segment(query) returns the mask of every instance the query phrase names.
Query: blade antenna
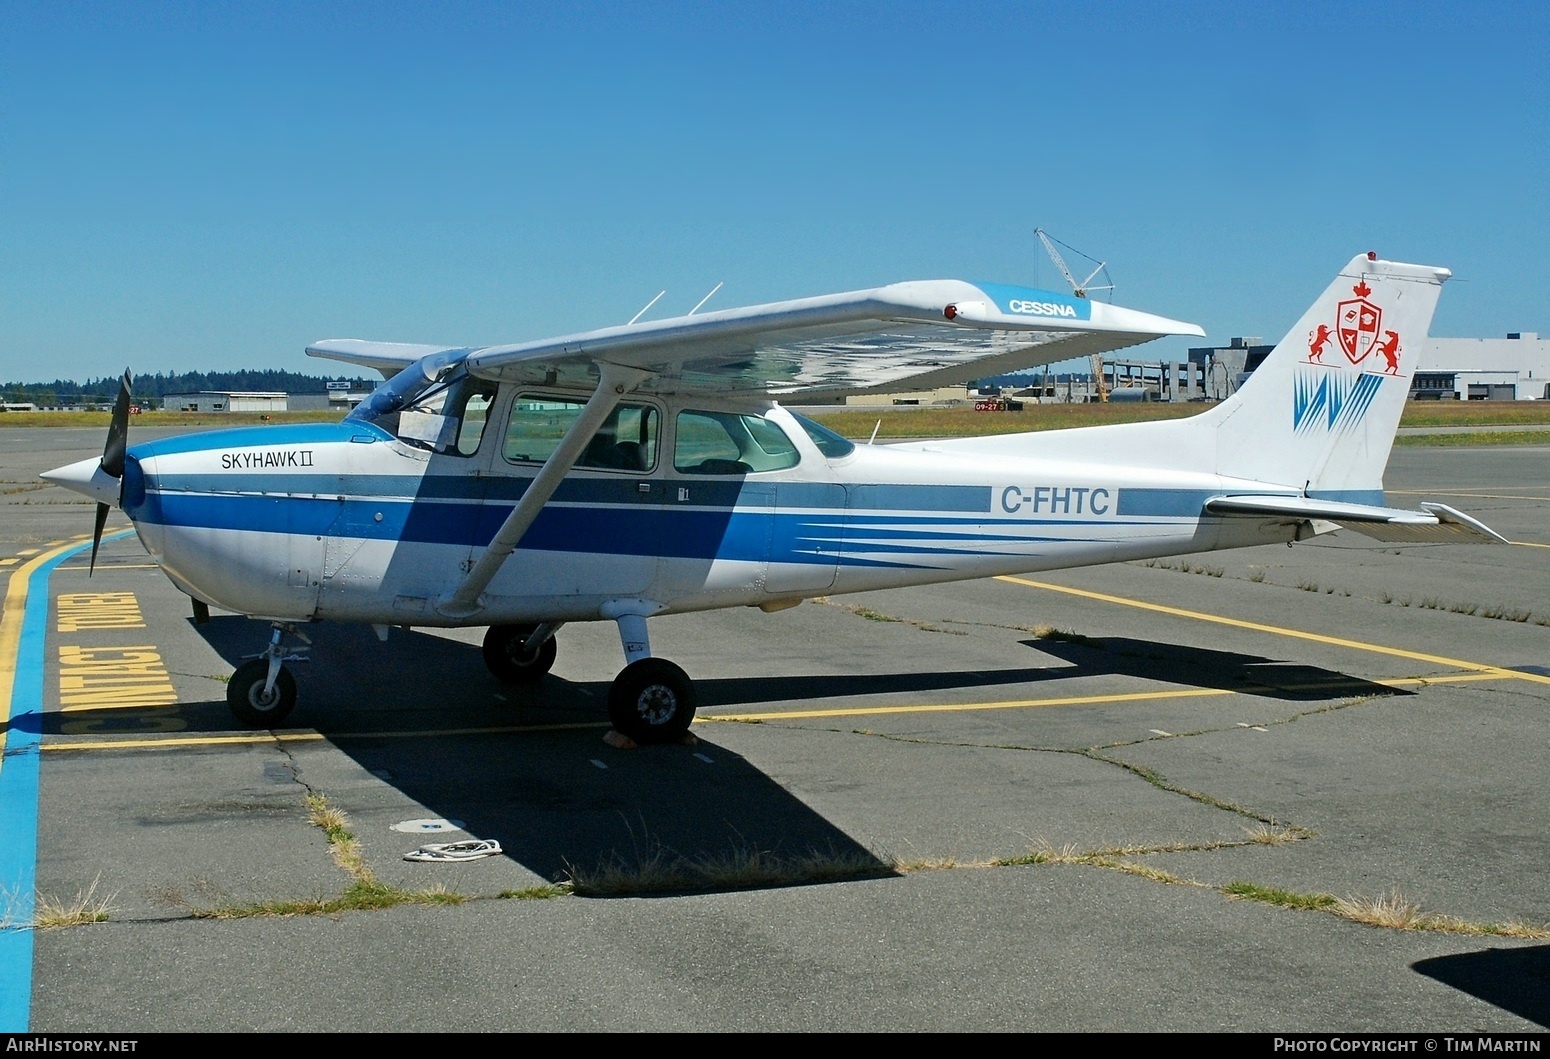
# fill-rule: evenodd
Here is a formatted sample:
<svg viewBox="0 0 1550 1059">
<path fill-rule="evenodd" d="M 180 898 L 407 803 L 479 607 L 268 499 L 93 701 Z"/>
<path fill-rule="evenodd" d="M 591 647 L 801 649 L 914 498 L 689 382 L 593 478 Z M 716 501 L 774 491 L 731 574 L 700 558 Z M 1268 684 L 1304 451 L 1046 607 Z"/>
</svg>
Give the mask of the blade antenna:
<svg viewBox="0 0 1550 1059">
<path fill-rule="evenodd" d="M 717 283 L 714 288 L 701 299 L 687 315 L 693 316 L 718 290 L 724 285 L 724 281 Z"/>
<path fill-rule="evenodd" d="M 875 424 L 874 429 L 868 442 L 869 446 L 873 445 L 881 426 L 881 419 L 879 418 Z"/>
<path fill-rule="evenodd" d="M 632 325 L 654 305 L 666 293 L 665 289 L 650 301 L 633 317 L 630 320 L 626 326 Z"/>
</svg>

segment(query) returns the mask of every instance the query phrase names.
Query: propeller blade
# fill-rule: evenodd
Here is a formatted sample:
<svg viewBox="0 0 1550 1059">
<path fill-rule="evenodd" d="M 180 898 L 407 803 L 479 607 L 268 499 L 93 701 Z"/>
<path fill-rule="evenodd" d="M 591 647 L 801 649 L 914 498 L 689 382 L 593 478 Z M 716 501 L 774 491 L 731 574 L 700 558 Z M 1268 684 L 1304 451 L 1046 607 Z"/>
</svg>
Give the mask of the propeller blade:
<svg viewBox="0 0 1550 1059">
<path fill-rule="evenodd" d="M 132 399 L 130 371 L 127 367 L 122 377 L 120 390 L 115 401 L 101 464 L 101 470 L 122 483 L 126 457 L 129 408 Z M 89 577 L 94 571 L 95 563 L 110 505 L 100 502 L 96 506 L 92 553 L 89 568 Z"/>
<path fill-rule="evenodd" d="M 113 477 L 122 479 L 126 452 L 129 408 L 132 399 L 130 373 L 127 367 L 121 379 L 121 387 L 114 405 L 102 461 L 102 469 Z"/>
<path fill-rule="evenodd" d="M 89 569 L 89 578 L 94 572 L 95 561 L 106 521 L 110 510 L 109 504 L 99 503 L 96 506 L 96 512 L 92 551 Z"/>
</svg>

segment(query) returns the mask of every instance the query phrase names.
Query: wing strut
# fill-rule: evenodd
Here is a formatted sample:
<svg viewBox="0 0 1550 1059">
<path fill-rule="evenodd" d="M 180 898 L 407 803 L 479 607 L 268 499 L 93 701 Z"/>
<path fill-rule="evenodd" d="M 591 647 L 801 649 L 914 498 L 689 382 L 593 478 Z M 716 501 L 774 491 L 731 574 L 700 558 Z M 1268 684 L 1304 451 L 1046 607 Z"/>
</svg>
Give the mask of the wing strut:
<svg viewBox="0 0 1550 1059">
<path fill-rule="evenodd" d="M 588 442 L 627 392 L 649 376 L 650 372 L 598 361 L 600 376 L 596 390 L 520 499 L 465 579 L 436 605 L 439 612 L 449 617 L 465 618 L 482 609 L 481 595 L 582 454 Z"/>
</svg>

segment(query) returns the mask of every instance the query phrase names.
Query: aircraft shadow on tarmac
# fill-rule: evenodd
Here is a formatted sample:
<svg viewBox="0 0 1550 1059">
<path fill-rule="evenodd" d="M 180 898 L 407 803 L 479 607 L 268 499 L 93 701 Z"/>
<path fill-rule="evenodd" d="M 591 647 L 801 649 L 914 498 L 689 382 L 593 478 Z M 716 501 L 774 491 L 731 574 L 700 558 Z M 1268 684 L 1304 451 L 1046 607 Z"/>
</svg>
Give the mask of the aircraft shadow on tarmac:
<svg viewBox="0 0 1550 1059">
<path fill-rule="evenodd" d="M 1377 695 L 1409 695 L 1414 693 L 1312 665 L 1238 653 L 1213 650 L 1196 646 L 1114 637 L 1097 640 L 1071 640 L 1042 639 L 1022 641 L 1026 646 L 1068 662 L 1074 668 L 1053 671 L 1065 677 L 1110 674 L 1183 685 L 1232 691 L 1243 694 L 1296 702 L 1322 702 Z"/>
<path fill-rule="evenodd" d="M 1419 961 L 1411 967 L 1419 973 L 1544 1027 L 1550 1030 L 1550 946 L 1502 949 L 1493 948 L 1477 952 L 1456 954 Z"/>
<path fill-rule="evenodd" d="M 417 812 L 456 821 L 466 834 L 401 836 L 404 851 L 425 841 L 453 841 L 471 836 L 499 841 L 507 857 L 548 881 L 617 869 L 624 874 L 679 864 L 724 870 L 757 853 L 767 870 L 748 872 L 753 885 L 791 885 L 843 878 L 892 875 L 893 869 L 740 756 L 707 740 L 621 753 L 605 746 L 607 681 L 571 682 L 550 675 L 533 686 L 504 686 L 486 671 L 478 646 L 427 634 L 394 630 L 391 644 L 381 644 L 367 628 L 318 624 L 305 630 L 315 643 L 311 662 L 293 665 L 300 698 L 289 724 L 319 732 L 339 751 L 404 795 Z M 219 615 L 195 630 L 233 666 L 262 646 L 264 624 Z M 100 722 L 93 730 L 150 733 L 165 708 L 47 715 L 45 731 L 68 735 L 72 724 Z M 223 699 L 177 705 L 178 734 L 230 734 L 235 724 Z M 778 870 L 782 864 L 814 866 L 807 873 Z"/>
<path fill-rule="evenodd" d="M 622 754 L 605 750 L 607 681 L 576 682 L 550 675 L 532 686 L 503 686 L 485 670 L 478 646 L 430 634 L 395 629 L 387 645 L 361 626 L 321 624 L 306 629 L 314 644 L 309 663 L 293 665 L 301 697 L 290 723 L 311 729 L 418 805 L 461 824 L 468 835 L 499 840 L 507 857 L 552 881 L 616 863 L 623 869 L 656 861 L 729 862 L 755 851 L 786 862 L 808 859 L 851 864 L 855 874 L 887 874 L 888 866 L 741 757 L 711 742 Z M 1110 673 L 1299 701 L 1329 700 L 1396 690 L 1331 671 L 1253 656 L 1147 641 L 1113 638 L 1100 641 L 1028 640 L 1024 644 L 1065 664 L 983 671 L 699 679 L 696 684 L 702 707 L 1002 686 L 1008 696 L 1025 696 L 1028 684 Z M 194 628 L 228 664 L 235 666 L 263 646 L 264 624 L 220 615 Z M 229 734 L 234 724 L 223 699 L 178 704 L 179 732 Z M 151 731 L 164 710 L 114 710 L 101 730 Z M 65 732 L 57 713 L 45 717 L 45 731 Z"/>
</svg>

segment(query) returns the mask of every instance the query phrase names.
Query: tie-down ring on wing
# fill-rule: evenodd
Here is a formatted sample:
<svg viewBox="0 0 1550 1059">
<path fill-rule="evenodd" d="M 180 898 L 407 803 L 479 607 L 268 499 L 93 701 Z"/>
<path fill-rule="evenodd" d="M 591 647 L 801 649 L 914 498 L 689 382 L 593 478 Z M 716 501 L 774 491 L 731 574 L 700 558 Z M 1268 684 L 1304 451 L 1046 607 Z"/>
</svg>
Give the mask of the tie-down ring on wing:
<svg viewBox="0 0 1550 1059">
<path fill-rule="evenodd" d="M 1167 335 L 1204 335 L 1195 325 L 1072 296 L 1030 288 L 953 280 L 932 280 L 613 327 L 550 339 L 476 349 L 467 355 L 465 368 L 475 376 L 530 384 L 595 385 L 597 361 L 645 371 L 650 377 L 639 389 L 667 393 L 711 393 L 725 397 L 775 397 L 800 395 L 804 401 L 842 395 L 965 383 L 971 379 L 1119 349 Z M 320 343 L 308 351 L 331 356 L 343 343 Z"/>
</svg>

